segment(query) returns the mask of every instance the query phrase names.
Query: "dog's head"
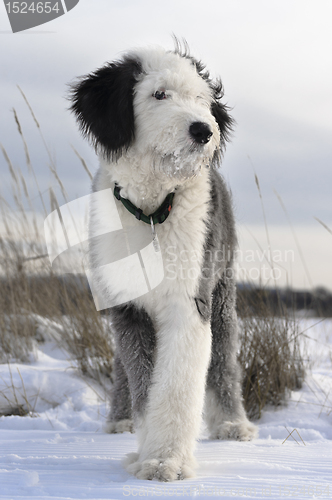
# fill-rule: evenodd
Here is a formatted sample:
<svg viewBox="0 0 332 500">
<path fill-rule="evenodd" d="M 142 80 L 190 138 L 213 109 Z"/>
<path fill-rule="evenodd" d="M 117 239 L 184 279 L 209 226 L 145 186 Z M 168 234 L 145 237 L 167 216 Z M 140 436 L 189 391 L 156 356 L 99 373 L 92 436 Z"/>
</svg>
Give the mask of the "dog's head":
<svg viewBox="0 0 332 500">
<path fill-rule="evenodd" d="M 203 163 L 213 163 L 220 157 L 232 125 L 232 120 L 225 105 L 221 101 L 223 94 L 221 80 L 213 81 L 203 65 L 178 47 L 172 53 L 159 48 L 132 51 L 117 62 L 110 63 L 83 78 L 71 87 L 72 110 L 75 114 L 83 134 L 90 139 L 98 152 L 111 161 L 116 161 L 122 156 L 128 154 L 151 156 L 154 167 L 169 174 L 187 177 L 193 174 Z"/>
</svg>

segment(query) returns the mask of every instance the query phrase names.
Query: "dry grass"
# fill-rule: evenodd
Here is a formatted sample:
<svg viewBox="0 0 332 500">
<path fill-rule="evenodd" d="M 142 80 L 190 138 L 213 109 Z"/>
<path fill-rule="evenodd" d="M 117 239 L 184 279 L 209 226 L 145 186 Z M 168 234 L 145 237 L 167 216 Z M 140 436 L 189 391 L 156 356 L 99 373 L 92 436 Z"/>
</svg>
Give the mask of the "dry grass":
<svg viewBox="0 0 332 500">
<path fill-rule="evenodd" d="M 253 291 L 253 293 L 244 295 L 238 297 L 238 307 L 240 316 L 241 338 L 240 362 L 244 371 L 243 394 L 246 409 L 250 418 L 260 418 L 262 410 L 266 404 L 279 405 L 286 400 L 289 391 L 301 388 L 305 373 L 304 359 L 300 349 L 299 341 L 302 334 L 297 321 L 281 310 L 279 315 L 272 310 L 266 302 L 263 291 L 258 294 Z M 249 300 L 255 301 L 252 305 Z M 255 314 L 251 313 L 254 308 Z"/>
<path fill-rule="evenodd" d="M 56 341 L 72 355 L 84 375 L 89 375 L 96 379 L 111 373 L 113 354 L 113 341 L 110 329 L 106 319 L 96 311 L 85 277 L 79 275 L 73 276 L 56 276 L 46 260 L 38 266 L 38 273 L 26 270 L 24 264 L 26 252 L 23 253 L 22 246 L 12 243 L 9 251 L 4 244 L 6 237 L 1 237 L 0 242 L 0 260 L 5 273 L 1 278 L 0 287 L 0 361 L 7 362 L 14 360 L 28 361 L 33 350 L 36 342 L 45 340 L 41 331 L 37 328 L 36 315 L 52 320 L 58 325 L 57 335 L 53 336 Z M 6 265 L 9 261 L 12 265 Z"/>
<path fill-rule="evenodd" d="M 2 407 L 0 412 L 0 416 L 9 416 L 13 415 L 22 416 L 38 416 L 35 412 L 35 405 L 34 406 L 31 405 L 31 401 L 29 401 L 22 376 L 18 368 L 17 368 L 21 381 L 22 385 L 22 389 L 18 389 L 14 384 L 10 363 L 8 363 L 8 369 L 10 376 L 10 386 L 4 380 L 4 389 L 1 393 L 1 395 L 6 402 L 6 407 Z M 35 404 L 36 404 L 38 398 L 38 394 L 35 400 Z"/>
<path fill-rule="evenodd" d="M 0 194 L 0 362 L 21 361 L 29 360 L 37 341 L 43 341 L 43 335 L 37 327 L 36 315 L 52 320 L 58 325 L 55 340 L 73 356 L 83 374 L 101 381 L 104 376 L 109 376 L 112 370 L 113 348 L 113 340 L 107 320 L 97 312 L 91 297 L 85 278 L 77 274 L 60 276 L 54 273 L 49 261 L 43 231 L 43 219 L 59 204 L 53 192 L 49 189 L 49 199 L 46 200 L 39 187 L 18 115 L 14 109 L 14 117 L 25 154 L 28 180 L 32 180 L 42 206 L 41 212 L 34 208 L 27 188 L 28 183 L 20 169 L 14 168 L 5 148 L 1 146 L 4 159 L 10 172 L 12 183 L 11 198 L 14 206 L 10 206 Z M 48 149 L 39 124 L 24 94 L 20 89 L 29 109 L 48 156 L 48 164 L 50 171 L 66 201 L 66 191 L 57 172 L 56 166 Z M 83 159 L 75 151 L 86 173 L 91 176 Z"/>
<path fill-rule="evenodd" d="M 23 361 L 29 360 L 37 342 L 45 340 L 43 333 L 38 325 L 37 317 L 52 320 L 54 327 L 47 331 L 74 359 L 83 374 L 92 377 L 102 383 L 105 376 L 111 376 L 113 355 L 113 340 L 107 317 L 97 312 L 85 279 L 80 275 L 61 277 L 53 272 L 48 259 L 40 222 L 58 204 L 52 191 L 47 202 L 41 193 L 18 116 L 14 113 L 19 135 L 24 149 L 29 178 L 33 180 L 42 204 L 42 215 L 33 207 L 27 188 L 27 182 L 19 169 L 14 169 L 8 154 L 2 146 L 2 152 L 12 178 L 14 209 L 0 196 L 0 223 L 0 362 Z M 304 374 L 304 366 L 300 355 L 296 322 L 272 313 L 261 298 L 255 296 L 254 310 L 247 299 L 239 303 L 242 328 L 242 343 L 240 358 L 245 377 L 243 387 L 245 403 L 249 415 L 253 418 L 259 417 L 262 409 L 266 403 L 278 404 L 285 399 L 287 390 L 300 387 Z M 65 200 L 66 192 L 50 154 L 49 168 Z M 11 411 L 17 414 L 31 413 L 29 402 L 25 403 L 26 411 L 14 396 Z M 38 122 L 23 93 L 44 146 L 49 153 Z M 91 175 L 83 159 L 76 152 L 86 173 Z M 260 311 L 258 315 L 251 312 Z"/>
</svg>

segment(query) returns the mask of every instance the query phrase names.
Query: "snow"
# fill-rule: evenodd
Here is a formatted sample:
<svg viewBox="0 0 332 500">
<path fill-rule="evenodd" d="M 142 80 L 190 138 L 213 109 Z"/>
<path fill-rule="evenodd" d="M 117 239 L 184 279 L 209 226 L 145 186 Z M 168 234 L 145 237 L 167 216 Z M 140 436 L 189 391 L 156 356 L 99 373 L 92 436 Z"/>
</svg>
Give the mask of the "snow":
<svg viewBox="0 0 332 500">
<path fill-rule="evenodd" d="M 258 422 L 260 436 L 257 440 L 247 443 L 228 441 L 209 441 L 204 428 L 196 452 L 199 468 L 195 479 L 172 483 L 138 480 L 126 472 L 121 463 L 125 455 L 136 450 L 135 435 L 128 433 L 113 435 L 103 433 L 102 428 L 108 410 L 107 399 L 102 388 L 92 381 L 81 376 L 72 360 L 49 339 L 40 345 L 30 363 L 15 363 L 0 365 L 0 410 L 4 412 L 10 401 L 19 405 L 29 400 L 30 414 L 24 417 L 12 415 L 0 417 L 0 500 L 37 499 L 119 499 L 136 497 L 161 498 L 179 497 L 190 498 L 256 498 L 260 499 L 294 497 L 302 499 L 311 498 L 332 498 L 332 320 L 300 319 L 306 337 L 306 351 L 311 367 L 302 389 L 291 394 L 287 405 L 277 408 L 266 408 Z"/>
</svg>

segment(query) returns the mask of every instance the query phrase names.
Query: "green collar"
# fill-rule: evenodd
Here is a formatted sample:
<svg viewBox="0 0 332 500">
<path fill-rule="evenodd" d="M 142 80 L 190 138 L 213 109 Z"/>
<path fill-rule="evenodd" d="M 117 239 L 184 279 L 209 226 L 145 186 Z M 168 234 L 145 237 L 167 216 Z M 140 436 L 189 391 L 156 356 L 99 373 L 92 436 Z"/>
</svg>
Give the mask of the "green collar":
<svg viewBox="0 0 332 500">
<path fill-rule="evenodd" d="M 172 204 L 175 192 L 168 194 L 165 199 L 161 206 L 153 213 L 148 216 L 144 214 L 142 210 L 138 208 L 127 199 L 120 196 L 121 187 L 115 183 L 114 192 L 114 196 L 120 201 L 121 201 L 125 208 L 131 213 L 138 219 L 150 225 L 152 220 L 153 224 L 162 223 L 167 219 L 169 215 L 172 208 Z"/>
</svg>

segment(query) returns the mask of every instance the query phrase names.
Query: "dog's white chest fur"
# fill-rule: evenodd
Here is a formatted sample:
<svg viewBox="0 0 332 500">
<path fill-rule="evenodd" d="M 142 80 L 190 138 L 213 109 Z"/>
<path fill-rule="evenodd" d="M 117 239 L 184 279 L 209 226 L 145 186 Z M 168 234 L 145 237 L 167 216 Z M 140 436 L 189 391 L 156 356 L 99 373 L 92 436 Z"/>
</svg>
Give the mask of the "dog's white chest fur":
<svg viewBox="0 0 332 500">
<path fill-rule="evenodd" d="M 147 295 L 136 299 L 144 306 L 151 316 L 155 317 L 158 309 L 166 307 L 170 297 L 179 296 L 195 297 L 201 276 L 202 265 L 204 254 L 204 247 L 206 236 L 210 194 L 209 173 L 208 168 L 203 168 L 198 175 L 175 188 L 174 183 L 167 182 L 164 189 L 157 185 L 153 193 L 154 184 L 148 181 L 146 186 L 143 207 L 146 213 L 151 213 L 165 196 L 167 189 L 175 191 L 172 209 L 169 218 L 162 224 L 156 224 L 155 229 L 158 239 L 162 258 L 164 277 L 162 283 Z M 95 178 L 94 188 L 97 192 L 110 188 L 108 196 L 113 196 L 114 182 L 122 186 L 125 193 L 129 191 L 133 199 L 139 199 L 139 195 L 134 196 L 135 188 L 125 184 L 126 176 L 122 176 L 118 169 L 110 170 L 102 161 L 100 169 Z M 147 228 L 145 224 L 135 219 L 134 215 L 127 211 L 120 202 L 116 201 L 118 211 L 125 225 L 137 227 L 138 231 L 147 232 Z M 108 247 L 100 246 L 94 257 L 94 266 L 98 268 L 98 259 L 102 262 L 107 261 Z M 97 222 L 92 217 L 90 223 L 93 227 Z M 135 181 L 135 174 L 132 172 L 131 182 Z M 150 233 L 152 242 L 152 229 L 148 228 Z"/>
</svg>

